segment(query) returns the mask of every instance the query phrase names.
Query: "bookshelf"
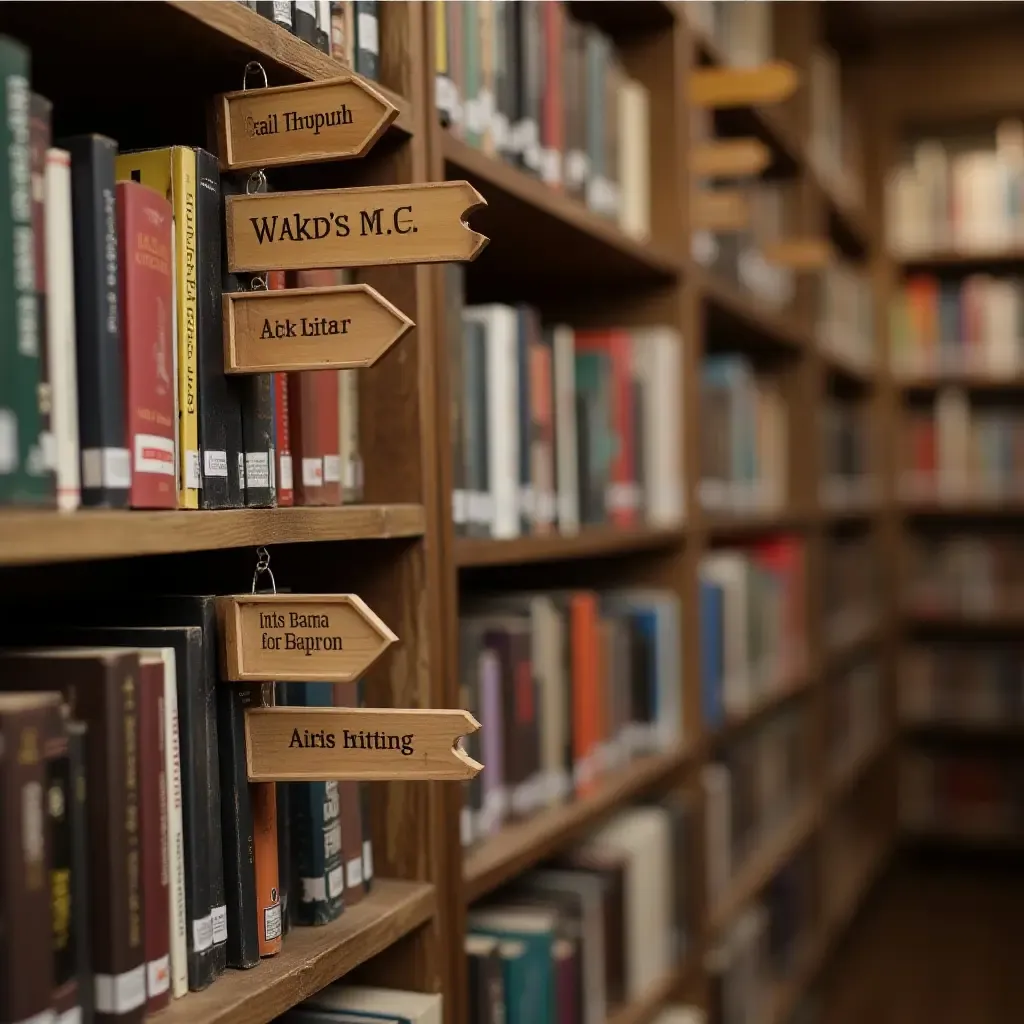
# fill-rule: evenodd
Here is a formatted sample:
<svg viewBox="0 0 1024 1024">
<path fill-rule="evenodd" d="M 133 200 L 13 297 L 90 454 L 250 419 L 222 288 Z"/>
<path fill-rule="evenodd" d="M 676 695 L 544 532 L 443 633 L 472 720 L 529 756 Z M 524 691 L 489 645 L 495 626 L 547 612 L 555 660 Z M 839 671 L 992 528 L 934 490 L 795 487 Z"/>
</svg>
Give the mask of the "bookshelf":
<svg viewBox="0 0 1024 1024">
<path fill-rule="evenodd" d="M 459 707 L 463 693 L 459 619 L 488 591 L 656 590 L 667 598 L 682 655 L 675 744 L 606 769 L 585 796 L 544 807 L 462 849 L 464 794 L 454 785 L 392 782 L 373 786 L 370 816 L 377 882 L 369 896 L 325 928 L 294 928 L 279 955 L 176 1001 L 163 1017 L 198 1024 L 261 1024 L 339 977 L 445 994 L 445 1024 L 469 1021 L 466 939 L 468 907 L 587 836 L 626 807 L 671 794 L 693 807 L 686 885 L 693 912 L 687 946 L 658 983 L 608 1011 L 607 1024 L 648 1024 L 669 1001 L 707 1002 L 713 979 L 706 957 L 797 855 L 809 858 L 822 906 L 835 878 L 843 883 L 828 912 L 809 916 L 791 969 L 772 979 L 769 1020 L 784 1024 L 814 985 L 889 855 L 892 709 L 883 701 L 878 737 L 839 768 L 828 763 L 829 688 L 857 659 L 873 660 L 888 690 L 894 675 L 893 607 L 832 643 L 822 615 L 826 545 L 833 537 L 868 537 L 887 565 L 895 549 L 890 466 L 877 434 L 863 442 L 869 468 L 881 485 L 876 501 L 824 501 L 825 456 L 819 444 L 827 400 L 850 402 L 868 417 L 893 415 L 896 387 L 882 361 L 821 342 L 816 273 L 793 275 L 788 298 L 760 295 L 695 256 L 693 226 L 700 187 L 689 161 L 702 136 L 687 100 L 689 76 L 696 67 L 729 65 L 728 47 L 714 27 L 688 20 L 698 6 L 636 0 L 627 4 L 569 3 L 568 14 L 608 35 L 626 73 L 647 90 L 652 139 L 649 238 L 640 239 L 583 203 L 454 136 L 441 124 L 435 94 L 436 4 L 415 2 L 380 5 L 380 88 L 400 114 L 370 155 L 361 161 L 281 172 L 282 187 L 348 186 L 467 179 L 488 201 L 471 222 L 492 241 L 465 276 L 468 303 L 530 303 L 546 323 L 586 329 L 669 327 L 682 339 L 675 393 L 676 463 L 686 513 L 677 523 L 582 524 L 576 533 L 524 534 L 507 539 L 457 534 L 452 499 L 456 478 L 449 364 L 455 339 L 446 318 L 446 271 L 432 265 L 367 268 L 356 275 L 412 317 L 417 326 L 377 365 L 360 373 L 360 441 L 366 474 L 364 503 L 332 507 L 149 512 L 0 510 L 0 573 L 9 595 L 117 593 L 128 588 L 226 593 L 249 586 L 257 546 L 269 547 L 279 584 L 299 591 L 360 593 L 401 638 L 366 677 L 367 704 L 383 707 Z M 0 14 L 0 28 L 40 53 L 32 85 L 53 100 L 62 131 L 104 131 L 129 145 L 207 144 L 205 103 L 217 92 L 238 88 L 246 61 L 260 60 L 272 84 L 323 79 L 339 73 L 337 62 L 236 2 L 147 4 L 145 18 L 123 7 L 69 6 L 59 19 L 45 19 L 30 5 L 7 5 Z M 859 203 L 812 152 L 811 65 L 826 36 L 822 3 L 772 4 L 771 52 L 796 66 L 802 85 L 784 104 L 719 111 L 704 126 L 719 138 L 758 138 L 771 152 L 766 181 L 785 183 L 783 239 L 823 238 L 857 272 L 880 280 L 890 269 L 880 253 L 876 208 Z M 765 559 L 760 571 L 802 583 L 801 660 L 725 707 L 719 724 L 705 721 L 701 676 L 707 639 L 700 615 L 707 560 L 736 551 Z M 799 793 L 758 828 L 714 902 L 706 898 L 704 771 L 783 719 L 801 760 Z M 744 500 L 704 507 L 705 360 L 729 358 L 767 391 L 786 424 L 784 445 L 763 459 L 783 498 L 765 508 Z M 156 80 L 181 82 L 181 96 L 156 92 L 143 125 L 133 93 Z M 782 538 L 796 568 L 767 563 L 772 542 Z M 844 73 L 844 94 L 863 101 L 856 77 Z M 857 849 L 828 838 L 853 832 Z"/>
</svg>

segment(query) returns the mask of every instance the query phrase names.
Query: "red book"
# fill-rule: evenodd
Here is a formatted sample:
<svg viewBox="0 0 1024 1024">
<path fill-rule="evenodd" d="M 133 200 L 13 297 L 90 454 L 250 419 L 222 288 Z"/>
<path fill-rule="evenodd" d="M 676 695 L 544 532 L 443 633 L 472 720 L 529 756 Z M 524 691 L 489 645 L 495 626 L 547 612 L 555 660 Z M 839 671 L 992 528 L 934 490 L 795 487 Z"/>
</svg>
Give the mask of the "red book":
<svg viewBox="0 0 1024 1024">
<path fill-rule="evenodd" d="M 563 162 L 565 147 L 565 119 L 563 80 L 564 68 L 563 64 L 564 54 L 563 29 L 565 14 L 563 5 L 559 3 L 547 3 L 542 6 L 542 23 L 544 39 L 545 84 L 542 107 L 541 139 L 547 165 L 544 169 L 544 180 L 550 185 L 558 189 L 563 188 L 564 176 Z"/>
<path fill-rule="evenodd" d="M 168 846 L 164 712 L 165 665 L 159 655 L 144 653 L 140 655 L 138 712 L 139 718 L 139 830 L 141 837 L 141 869 L 144 915 L 144 951 L 146 969 L 147 1016 L 163 1008 L 170 1003 L 170 972 L 169 953 L 170 931 Z"/>
<path fill-rule="evenodd" d="M 174 369 L 174 298 L 172 278 L 172 212 L 170 203 L 161 195 L 136 181 L 116 183 L 119 274 L 123 319 L 127 420 L 131 460 L 130 505 L 135 508 L 170 509 L 177 508 L 174 392 L 176 385 Z"/>
<path fill-rule="evenodd" d="M 294 479 L 295 505 L 338 505 L 342 504 L 339 416 L 339 375 L 334 369 L 300 372 L 288 375 L 290 432 L 295 468 Z M 296 272 L 296 287 L 327 287 L 342 283 L 342 273 L 337 270 L 313 270 Z"/>
</svg>

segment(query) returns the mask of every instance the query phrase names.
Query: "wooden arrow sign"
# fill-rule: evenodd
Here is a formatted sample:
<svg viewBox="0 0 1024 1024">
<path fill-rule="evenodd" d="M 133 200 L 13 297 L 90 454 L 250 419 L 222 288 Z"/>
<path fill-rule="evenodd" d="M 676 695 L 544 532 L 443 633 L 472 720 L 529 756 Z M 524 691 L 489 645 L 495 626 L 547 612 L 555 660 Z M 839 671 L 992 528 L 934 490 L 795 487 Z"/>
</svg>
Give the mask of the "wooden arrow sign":
<svg viewBox="0 0 1024 1024">
<path fill-rule="evenodd" d="M 489 239 L 469 228 L 463 218 L 470 210 L 486 204 L 482 196 L 465 180 L 421 184 L 231 196 L 227 198 L 227 243 L 229 270 L 238 273 L 471 260 L 475 258 Z"/>
<path fill-rule="evenodd" d="M 223 294 L 225 373 L 289 372 L 302 370 L 359 368 L 371 366 L 414 325 L 408 317 L 367 284 L 231 293 Z"/>
<path fill-rule="evenodd" d="M 222 637 L 222 668 L 226 679 L 235 682 L 301 681 L 343 683 L 357 680 L 397 638 L 357 595 L 295 594 L 239 595 L 217 598 Z"/>
<path fill-rule="evenodd" d="M 812 272 L 822 270 L 835 261 L 835 251 L 830 241 L 823 238 L 798 238 L 766 243 L 762 248 L 762 252 L 767 262 L 799 272 Z"/>
<path fill-rule="evenodd" d="M 787 99 L 797 90 L 798 76 L 794 67 L 787 62 L 777 61 L 746 68 L 705 67 L 690 71 L 690 101 L 697 107 L 718 109 L 777 103 Z"/>
<path fill-rule="evenodd" d="M 390 101 L 358 77 L 347 75 L 332 79 L 286 86 L 233 92 L 220 95 L 214 100 L 221 170 L 228 171 L 338 160 L 364 156 L 396 117 L 399 111 Z"/>
<path fill-rule="evenodd" d="M 691 229 L 718 232 L 737 232 L 749 228 L 750 210 L 747 194 L 737 190 L 714 189 L 699 190 L 694 194 L 691 213 Z"/>
<path fill-rule="evenodd" d="M 730 178 L 756 176 L 766 169 L 770 161 L 770 150 L 756 138 L 736 138 L 732 139 L 713 139 L 696 145 L 691 156 L 691 169 L 695 176 L 715 178 Z"/>
<path fill-rule="evenodd" d="M 464 710 L 425 710 L 284 707 L 251 709 L 245 715 L 247 771 L 250 781 L 392 780 L 465 780 L 473 778 L 484 767 L 455 746 L 458 738 L 481 728 L 473 716 Z"/>
</svg>

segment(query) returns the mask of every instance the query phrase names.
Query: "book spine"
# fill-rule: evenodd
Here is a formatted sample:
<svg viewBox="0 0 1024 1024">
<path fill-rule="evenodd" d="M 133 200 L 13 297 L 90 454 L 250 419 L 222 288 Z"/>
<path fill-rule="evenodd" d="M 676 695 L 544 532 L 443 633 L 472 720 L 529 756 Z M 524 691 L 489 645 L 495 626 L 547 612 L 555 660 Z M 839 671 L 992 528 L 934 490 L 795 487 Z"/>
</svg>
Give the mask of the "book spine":
<svg viewBox="0 0 1024 1024">
<path fill-rule="evenodd" d="M 53 920 L 48 872 L 50 838 L 44 797 L 48 780 L 45 747 L 59 729 L 56 706 L 7 711 L 0 719 L 3 752 L 0 764 L 0 796 L 5 827 L 5 852 L 1 879 L 5 916 L 18 927 L 5 928 L 0 948 L 5 983 L 0 1002 L 3 1020 L 15 1022 L 45 1019 L 51 1004 L 54 977 Z"/>
<path fill-rule="evenodd" d="M 331 7 L 330 0 L 316 0 L 316 35 L 315 44 L 318 49 L 327 54 L 331 54 Z"/>
<path fill-rule="evenodd" d="M 292 0 L 256 0 L 256 12 L 289 32 L 293 32 L 293 5 Z"/>
<path fill-rule="evenodd" d="M 71 153 L 75 310 L 82 501 L 83 506 L 126 507 L 128 503 L 131 459 L 126 445 L 127 435 L 121 323 L 117 289 L 118 274 L 117 259 L 115 173 L 116 143 L 100 135 L 71 137 L 61 145 Z"/>
<path fill-rule="evenodd" d="M 354 70 L 369 79 L 375 81 L 379 79 L 380 68 L 379 53 L 379 0 L 348 0 L 354 7 L 355 30 L 354 49 Z"/>
<path fill-rule="evenodd" d="M 291 784 L 279 781 L 276 786 L 278 866 L 282 930 L 282 936 L 287 936 L 295 923 L 295 912 L 294 901 L 295 893 L 292 850 L 291 811 Z M 279 693 L 290 684 L 277 684 L 274 689 Z M 282 698 L 278 703 L 286 703 Z"/>
<path fill-rule="evenodd" d="M 277 461 L 277 503 L 279 507 L 289 507 L 295 505 L 295 496 L 293 478 L 293 460 L 291 446 L 289 387 L 289 377 L 288 373 L 278 372 L 273 375 L 274 399 L 274 426 Z"/>
<path fill-rule="evenodd" d="M 230 385 L 224 370 L 223 333 L 220 270 L 223 207 L 217 156 L 202 149 L 196 149 L 197 230 L 198 350 L 198 404 L 201 471 L 200 506 L 205 509 L 241 508 L 244 503 L 241 463 L 242 447 L 241 411 L 238 390 Z"/>
<path fill-rule="evenodd" d="M 359 783 L 349 780 L 338 782 L 338 787 L 341 865 L 344 873 L 345 901 L 347 905 L 354 905 L 362 899 L 364 892 L 363 823 Z M 334 686 L 332 697 L 335 707 L 356 707 L 359 703 L 358 684 L 348 683 Z"/>
<path fill-rule="evenodd" d="M 311 45 L 316 46 L 317 0 L 296 0 L 293 4 L 293 30 L 295 35 Z"/>
<path fill-rule="evenodd" d="M 166 822 L 166 851 L 169 881 L 170 983 L 172 998 L 179 998 L 188 992 L 187 913 L 183 805 L 180 732 L 178 708 L 177 679 L 168 672 L 164 678 L 161 712 L 166 782 L 164 792 Z"/>
<path fill-rule="evenodd" d="M 364 470 L 359 433 L 359 370 L 347 369 L 338 371 L 339 411 L 339 451 L 341 478 L 341 503 L 345 504 L 362 502 L 364 493 Z"/>
<path fill-rule="evenodd" d="M 256 896 L 259 926 L 259 957 L 274 956 L 280 952 L 282 947 L 281 907 L 279 897 L 279 877 L 277 853 L 277 826 L 276 785 L 272 783 L 250 783 L 253 824 Z"/>
<path fill-rule="evenodd" d="M 330 54 L 332 58 L 346 66 L 352 66 L 347 41 L 347 26 L 346 9 L 352 0 L 330 0 Z"/>
<path fill-rule="evenodd" d="M 52 148 L 47 151 L 44 186 L 46 213 L 45 227 L 46 239 L 45 251 L 47 284 L 47 340 L 51 401 L 51 430 L 54 437 L 57 504 L 62 511 L 71 511 L 79 507 L 81 500 L 77 381 L 75 313 L 71 183 L 71 158 L 66 151 Z"/>
<path fill-rule="evenodd" d="M 71 935 L 73 968 L 76 980 L 78 1001 L 81 1013 L 80 1024 L 91 1024 L 93 1017 L 94 991 L 89 951 L 91 928 L 89 901 L 87 895 L 90 883 L 89 867 L 88 812 L 86 798 L 86 745 L 87 728 L 84 722 L 76 720 L 65 720 L 65 730 L 68 740 L 69 780 L 68 790 L 69 825 L 71 840 Z M 76 1024 L 73 1017 L 69 1021 L 59 1020 L 57 1024 Z"/>
<path fill-rule="evenodd" d="M 139 707 L 139 772 L 140 778 L 139 823 L 142 844 L 141 857 L 142 863 L 146 974 L 147 1013 L 155 1013 L 170 1003 L 170 891 L 166 837 L 168 824 L 165 797 L 167 787 L 163 694 L 163 663 L 157 662 L 140 666 Z"/>
<path fill-rule="evenodd" d="M 51 140 L 52 103 L 33 92 L 30 97 L 30 118 L 29 135 L 31 190 L 31 213 L 35 270 L 36 316 L 38 347 L 38 384 L 37 388 L 39 423 L 37 440 L 31 440 L 27 467 L 34 480 L 41 479 L 42 498 L 48 506 L 55 504 L 55 481 L 56 455 L 52 425 L 52 392 L 50 375 L 47 314 L 47 291 L 45 178 L 48 151 Z"/>
<path fill-rule="evenodd" d="M 177 334 L 178 436 L 180 449 L 178 455 L 179 490 L 178 507 L 192 509 L 199 508 L 198 496 L 201 483 L 198 411 L 198 352 L 197 321 L 198 313 L 197 244 L 197 167 L 195 150 L 177 145 L 173 150 L 173 180 L 177 307 Z"/>
<path fill-rule="evenodd" d="M 245 375 L 242 384 L 243 391 L 242 408 L 243 440 L 245 455 L 245 502 L 247 507 L 276 507 L 276 484 L 273 411 L 274 407 L 272 373 Z M 285 288 L 284 272 L 270 272 L 267 276 L 270 289 Z"/>
<path fill-rule="evenodd" d="M 129 444 L 132 455 L 131 507 L 175 509 L 174 391 L 172 342 L 173 326 L 171 268 L 172 234 L 172 213 L 170 203 L 151 189 L 134 181 L 121 181 L 116 187 L 119 246 L 119 280 L 122 306 Z"/>
</svg>

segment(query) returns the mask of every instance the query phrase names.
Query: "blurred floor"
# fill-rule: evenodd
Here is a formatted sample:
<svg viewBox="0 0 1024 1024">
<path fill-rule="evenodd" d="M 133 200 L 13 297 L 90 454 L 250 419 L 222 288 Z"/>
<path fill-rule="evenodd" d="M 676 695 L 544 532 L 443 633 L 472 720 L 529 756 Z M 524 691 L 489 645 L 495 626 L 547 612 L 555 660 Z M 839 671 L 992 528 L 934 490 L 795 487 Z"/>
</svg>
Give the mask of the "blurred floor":
<svg viewBox="0 0 1024 1024">
<path fill-rule="evenodd" d="M 840 949 L 822 994 L 822 1024 L 1018 1024 L 1024 1020 L 1024 959 L 1021 954 L 1024 931 L 1024 853 L 1016 870 L 1008 870 L 1005 861 L 995 865 L 971 859 L 958 865 L 901 863 L 880 883 Z"/>
</svg>

